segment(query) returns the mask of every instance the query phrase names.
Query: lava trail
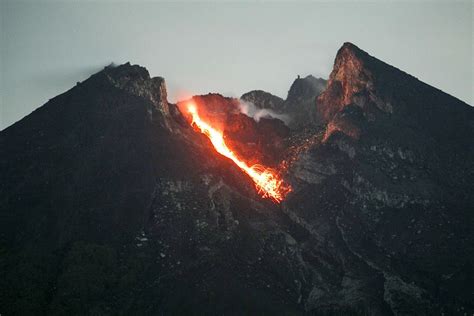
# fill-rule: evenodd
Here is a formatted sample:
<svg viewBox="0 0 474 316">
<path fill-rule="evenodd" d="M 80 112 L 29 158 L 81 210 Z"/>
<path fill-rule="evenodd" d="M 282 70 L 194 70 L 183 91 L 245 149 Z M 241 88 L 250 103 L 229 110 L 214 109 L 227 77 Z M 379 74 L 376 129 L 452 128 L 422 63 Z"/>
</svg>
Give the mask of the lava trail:
<svg viewBox="0 0 474 316">
<path fill-rule="evenodd" d="M 257 190 L 260 195 L 265 198 L 269 198 L 278 203 L 282 201 L 291 190 L 291 186 L 284 182 L 276 171 L 258 164 L 250 166 L 244 161 L 239 158 L 226 144 L 224 140 L 223 133 L 217 129 L 211 126 L 211 124 L 202 120 L 197 111 L 196 105 L 192 103 L 187 105 L 187 111 L 191 114 L 192 118 L 191 125 L 197 127 L 201 133 L 205 134 L 210 140 L 217 152 L 230 159 L 254 181 Z"/>
</svg>

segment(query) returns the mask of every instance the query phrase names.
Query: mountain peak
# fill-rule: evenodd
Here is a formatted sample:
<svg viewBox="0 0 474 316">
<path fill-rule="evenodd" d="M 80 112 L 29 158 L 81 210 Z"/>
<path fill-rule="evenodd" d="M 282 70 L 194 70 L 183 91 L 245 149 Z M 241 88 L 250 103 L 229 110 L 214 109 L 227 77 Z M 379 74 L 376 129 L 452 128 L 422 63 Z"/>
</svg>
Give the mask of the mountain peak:
<svg viewBox="0 0 474 316">
<path fill-rule="evenodd" d="M 166 84 L 163 77 L 151 77 L 147 69 L 139 65 L 133 65 L 129 62 L 116 66 L 112 64 L 95 74 L 83 84 L 89 84 L 93 86 L 104 84 L 108 85 L 109 84 L 132 95 L 144 98 L 152 103 L 158 109 L 165 114 L 169 114 Z"/>
<path fill-rule="evenodd" d="M 105 67 L 102 71 L 106 74 L 116 79 L 123 78 L 135 78 L 135 79 L 139 78 L 144 80 L 151 79 L 148 71 L 146 68 L 139 65 L 132 65 L 128 62 L 120 65 L 111 64 Z"/>
<path fill-rule="evenodd" d="M 391 112 L 390 108 L 382 104 L 375 96 L 373 76 L 371 69 L 371 65 L 375 59 L 352 43 L 346 42 L 338 51 L 335 59 L 333 71 L 331 73 L 328 84 L 328 88 L 322 93 L 318 99 L 318 111 L 321 117 L 324 121 L 328 121 L 345 106 L 354 103 L 362 103 L 356 96 L 365 96 L 374 99 L 375 103 L 385 112 Z"/>
<path fill-rule="evenodd" d="M 427 135 L 443 137 L 443 133 L 439 131 L 439 126 L 445 125 L 447 120 L 456 121 L 460 116 L 473 114 L 469 106 L 463 102 L 443 92 L 420 81 L 416 78 L 370 55 L 353 44 L 347 42 L 338 50 L 334 63 L 334 67 L 330 75 L 327 87 L 317 99 L 316 105 L 317 117 L 321 122 L 334 124 L 338 116 L 343 114 L 345 107 L 355 107 L 359 108 L 364 119 L 369 122 L 379 121 L 384 118 L 409 126 L 415 126 L 421 131 L 425 131 Z M 347 135 L 352 135 L 354 131 L 349 131 L 342 127 L 339 129 Z"/>
<path fill-rule="evenodd" d="M 352 104 L 361 108 L 370 121 L 381 115 L 394 114 L 412 115 L 414 111 L 424 111 L 418 103 L 415 107 L 402 104 L 396 100 L 402 98 L 407 98 L 416 102 L 416 94 L 425 97 L 426 93 L 433 96 L 444 98 L 447 94 L 425 84 L 414 77 L 372 56 L 352 43 L 345 42 L 336 54 L 333 68 L 328 83 L 328 88 L 318 97 L 318 113 L 321 120 L 327 122 L 346 106 Z M 399 104 L 395 109 L 392 104 Z"/>
<path fill-rule="evenodd" d="M 344 53 L 349 54 L 351 54 L 355 56 L 361 56 L 368 55 L 367 53 L 354 44 L 350 42 L 344 42 L 340 49 L 338 51 L 337 56 Z"/>
<path fill-rule="evenodd" d="M 333 71 L 336 74 L 342 75 L 343 73 L 347 75 L 360 75 L 362 71 L 371 64 L 370 62 L 376 59 L 355 45 L 349 42 L 345 42 L 336 54 Z"/>
<path fill-rule="evenodd" d="M 326 80 L 312 76 L 313 75 L 309 75 L 303 78 L 299 76 L 294 81 L 290 88 L 286 101 L 292 103 L 310 98 L 313 98 L 321 93 L 324 89 L 326 85 Z"/>
<path fill-rule="evenodd" d="M 241 95 L 240 99 L 246 102 L 250 102 L 259 108 L 264 109 L 273 109 L 271 110 L 281 111 L 282 103 L 283 105 L 284 100 L 279 97 L 265 91 L 261 90 L 253 90 Z"/>
</svg>

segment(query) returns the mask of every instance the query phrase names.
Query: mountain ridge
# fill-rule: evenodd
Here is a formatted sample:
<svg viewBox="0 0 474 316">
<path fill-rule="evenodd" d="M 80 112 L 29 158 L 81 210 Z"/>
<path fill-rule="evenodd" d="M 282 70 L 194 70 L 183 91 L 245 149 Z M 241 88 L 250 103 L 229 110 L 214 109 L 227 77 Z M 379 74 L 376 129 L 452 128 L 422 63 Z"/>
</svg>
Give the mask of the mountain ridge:
<svg viewBox="0 0 474 316">
<path fill-rule="evenodd" d="M 165 81 L 160 77 L 151 78 L 146 68 L 128 64 L 106 68 L 53 99 L 17 123 L 0 132 L 0 173 L 4 176 L 0 188 L 0 246 L 1 260 L 0 300 L 6 313 L 13 314 L 219 314 L 252 313 L 391 315 L 472 312 L 474 237 L 471 229 L 473 198 L 474 146 L 472 138 L 474 109 L 378 60 L 348 42 L 339 51 L 326 88 L 302 89 L 287 106 L 301 113 L 289 130 L 280 120 L 263 119 L 258 123 L 238 111 L 238 101 L 215 94 L 192 97 L 195 102 L 224 118 L 228 143 L 248 158 L 267 159 L 294 188 L 280 206 L 259 197 L 251 181 L 233 163 L 217 154 L 208 138 L 193 129 L 180 105 L 168 102 Z M 247 97 L 262 97 L 262 104 L 273 97 L 255 92 Z M 299 78 L 293 84 L 311 83 L 314 79 Z M 282 107 L 287 100 L 273 99 Z"/>
</svg>

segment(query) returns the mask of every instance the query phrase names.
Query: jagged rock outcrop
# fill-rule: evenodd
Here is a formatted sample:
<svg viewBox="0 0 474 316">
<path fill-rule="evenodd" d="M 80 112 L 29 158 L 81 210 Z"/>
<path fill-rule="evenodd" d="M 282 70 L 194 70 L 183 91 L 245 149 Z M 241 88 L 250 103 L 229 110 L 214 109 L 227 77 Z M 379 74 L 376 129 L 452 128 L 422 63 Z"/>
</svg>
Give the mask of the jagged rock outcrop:
<svg viewBox="0 0 474 316">
<path fill-rule="evenodd" d="M 360 108 L 365 120 L 382 126 L 387 124 L 391 125 L 388 129 L 397 124 L 401 124 L 404 128 L 415 130 L 423 137 L 448 138 L 466 138 L 464 131 L 473 127 L 469 119 L 461 119 L 466 115 L 471 115 L 465 103 L 452 97 L 445 93 L 422 82 L 410 75 L 369 55 L 351 43 L 345 43 L 337 53 L 333 70 L 330 76 L 327 89 L 318 97 L 315 107 L 317 111 L 318 120 L 327 123 L 347 106 L 355 106 Z M 445 124 L 450 121 L 456 121 L 458 124 Z M 348 130 L 347 134 L 354 133 Z M 331 125 L 337 125 L 336 121 Z M 341 126 L 339 130 L 344 131 Z"/>
<path fill-rule="evenodd" d="M 297 78 L 291 86 L 284 106 L 287 111 L 295 111 L 291 109 L 293 106 L 298 107 L 298 104 L 304 103 L 309 100 L 313 99 L 317 96 L 323 92 L 326 87 L 326 80 L 321 78 L 317 78 L 311 75 L 309 75 L 304 78 Z"/>
<path fill-rule="evenodd" d="M 240 99 L 246 102 L 249 102 L 255 105 L 259 108 L 264 109 L 269 109 L 273 110 L 277 112 L 282 112 L 282 108 L 284 100 L 281 98 L 264 91 L 260 90 L 254 90 L 241 95 Z"/>
<path fill-rule="evenodd" d="M 129 62 L 119 66 L 108 66 L 104 68 L 104 71 L 98 73 L 97 76 L 107 78 L 112 85 L 131 94 L 147 99 L 153 103 L 155 107 L 166 114 L 169 114 L 167 96 L 167 92 L 164 78 L 160 77 L 155 77 L 151 78 L 146 68 L 136 65 L 131 65 Z"/>
<path fill-rule="evenodd" d="M 373 74 L 370 69 L 371 61 L 376 63 L 380 62 L 350 43 L 345 43 L 338 52 L 334 63 L 334 67 L 329 79 L 328 88 L 318 97 L 318 113 L 323 120 L 328 121 L 338 112 L 343 109 L 343 107 L 354 103 L 364 108 L 367 112 L 372 114 L 377 109 L 390 113 L 391 109 L 390 104 L 386 105 L 378 98 L 375 91 Z"/>
<path fill-rule="evenodd" d="M 326 86 L 326 80 L 309 75 L 304 78 L 297 78 L 291 86 L 283 106 L 284 112 L 289 114 L 291 118 L 290 125 L 293 129 L 300 129 L 309 125 L 318 125 L 318 123 L 314 104 L 316 97 L 322 93 Z"/>
</svg>

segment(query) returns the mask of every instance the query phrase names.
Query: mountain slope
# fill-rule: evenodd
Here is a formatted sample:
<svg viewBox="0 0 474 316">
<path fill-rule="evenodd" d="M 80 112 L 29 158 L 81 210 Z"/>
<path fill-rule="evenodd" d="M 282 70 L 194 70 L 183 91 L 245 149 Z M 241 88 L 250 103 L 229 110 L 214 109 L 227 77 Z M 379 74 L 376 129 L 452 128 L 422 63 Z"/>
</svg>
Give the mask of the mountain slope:
<svg viewBox="0 0 474 316">
<path fill-rule="evenodd" d="M 114 68 L 107 68 L 62 95 L 58 96 L 30 115 L 1 133 L 0 140 L 2 151 L 0 169 L 4 178 L 1 189 L 1 220 L 2 283 L 1 301 L 5 312 L 13 314 L 112 314 L 187 313 L 197 310 L 212 313 L 239 310 L 286 310 L 297 313 L 296 305 L 289 300 L 282 302 L 275 293 L 266 291 L 265 277 L 272 281 L 271 275 L 254 267 L 242 266 L 242 262 L 258 262 L 255 256 L 272 236 L 284 236 L 288 224 L 280 223 L 282 214 L 275 214 L 275 205 L 258 198 L 251 181 L 240 173 L 233 164 L 217 155 L 206 138 L 192 130 L 175 105 L 167 103 L 163 78 L 150 78 L 145 68 L 127 64 Z"/>
<path fill-rule="evenodd" d="M 287 212 L 303 221 L 316 231 L 319 240 L 326 241 L 333 234 L 339 235 L 346 247 L 358 262 L 370 270 L 369 275 L 377 275 L 382 279 L 371 285 L 362 283 L 368 276 L 355 277 L 354 272 L 344 273 L 339 290 L 318 285 L 312 289 L 318 294 L 313 304 L 323 306 L 331 298 L 361 290 L 361 287 L 379 287 L 378 293 L 383 293 L 383 300 L 394 314 L 428 314 L 441 310 L 450 314 L 462 307 L 472 309 L 473 287 L 472 262 L 474 255 L 472 225 L 473 187 L 471 180 L 474 154 L 473 148 L 474 110 L 466 104 L 370 56 L 352 44 L 346 43 L 338 52 L 327 89 L 319 96 L 316 105 L 320 120 L 327 123 L 322 143 L 311 146 L 305 154 L 300 154 L 289 173 L 297 178 L 292 183 L 302 182 L 287 204 Z M 306 199 L 298 197 L 312 192 L 323 192 L 316 197 Z M 335 198 L 328 199 L 328 192 L 339 192 Z M 330 223 L 323 230 L 321 217 Z M 321 236 L 320 230 L 330 232 Z"/>
</svg>

